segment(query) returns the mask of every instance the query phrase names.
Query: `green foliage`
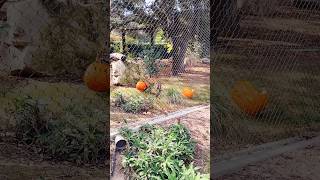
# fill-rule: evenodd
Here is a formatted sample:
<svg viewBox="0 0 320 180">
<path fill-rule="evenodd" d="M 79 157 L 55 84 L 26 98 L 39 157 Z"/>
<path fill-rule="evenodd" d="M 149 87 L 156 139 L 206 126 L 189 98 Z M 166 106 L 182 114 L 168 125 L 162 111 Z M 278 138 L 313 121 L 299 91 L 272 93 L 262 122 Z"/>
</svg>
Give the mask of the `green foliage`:
<svg viewBox="0 0 320 180">
<path fill-rule="evenodd" d="M 111 52 L 120 53 L 122 52 L 122 43 L 120 42 L 111 42 L 110 44 Z"/>
<path fill-rule="evenodd" d="M 130 86 L 135 86 L 136 83 L 140 80 L 142 80 L 146 78 L 146 71 L 143 63 L 139 63 L 133 62 L 128 60 L 126 63 L 126 70 L 125 70 L 123 78 L 121 79 L 121 83 Z"/>
<path fill-rule="evenodd" d="M 133 54 L 132 55 L 135 57 L 143 57 L 149 54 L 144 54 L 148 52 L 144 52 L 146 51 L 150 51 L 150 50 L 154 51 L 158 53 L 158 57 L 161 58 L 167 58 L 171 56 L 171 52 L 169 53 L 168 54 L 168 49 L 165 44 L 156 44 L 152 45 L 148 44 L 127 44 L 128 48 L 128 52 Z"/>
<path fill-rule="evenodd" d="M 37 153 L 45 154 L 46 156 L 60 160 L 65 160 L 78 163 L 78 164 L 87 163 L 103 163 L 106 157 L 105 151 L 105 142 L 104 138 L 105 134 L 104 130 L 105 124 L 105 117 L 102 112 L 94 112 L 89 109 L 84 107 L 72 106 L 66 107 L 62 113 L 53 113 L 48 111 L 47 104 L 31 98 L 29 97 L 15 99 L 13 112 L 16 123 L 16 135 L 17 139 L 24 143 L 37 147 Z"/>
<path fill-rule="evenodd" d="M 14 103 L 15 109 L 13 110 L 14 114 L 14 118 L 16 121 L 16 137 L 20 140 L 28 144 L 31 144 L 36 143 L 36 137 L 37 137 L 44 133 L 48 131 L 48 129 L 47 124 L 49 120 L 44 118 L 49 117 L 50 113 L 46 116 L 42 113 L 47 110 L 46 106 L 42 105 L 37 101 L 33 100 L 31 97 L 27 96 L 28 97 L 17 99 L 15 99 Z"/>
<path fill-rule="evenodd" d="M 113 102 L 115 106 L 119 107 L 126 112 L 131 113 L 137 113 L 146 112 L 153 108 L 152 99 L 149 97 L 148 97 L 138 94 L 130 94 L 122 91 L 118 91 L 114 93 L 112 97 L 112 102 Z"/>
<path fill-rule="evenodd" d="M 194 167 L 192 163 L 188 166 L 189 167 L 183 166 L 182 169 L 180 179 L 181 180 L 209 180 L 210 178 L 208 174 L 200 174 L 198 171 L 197 173 L 198 169 L 199 168 Z"/>
<path fill-rule="evenodd" d="M 180 104 L 182 101 L 181 93 L 176 89 L 174 88 L 170 88 L 166 90 L 166 95 L 169 101 L 169 103 L 176 104 Z"/>
<path fill-rule="evenodd" d="M 164 44 L 164 48 L 165 47 L 167 48 L 167 52 L 169 53 L 172 52 L 173 48 L 173 44 L 165 37 L 165 33 L 162 29 L 158 31 L 155 36 L 155 43 L 158 44 Z"/>
<path fill-rule="evenodd" d="M 144 59 L 144 63 L 146 68 L 147 74 L 152 75 L 156 75 L 159 71 L 158 66 L 157 68 L 156 60 L 161 58 L 161 56 L 160 52 L 159 52 L 154 49 L 149 49 L 151 50 L 145 50 L 143 51 Z"/>
<path fill-rule="evenodd" d="M 125 102 L 122 107 L 124 111 L 128 112 L 133 113 L 147 112 L 150 108 L 151 110 L 152 105 L 151 101 L 148 99 L 144 98 L 140 96 L 133 96 Z"/>
<path fill-rule="evenodd" d="M 168 129 L 166 129 L 149 125 L 142 127 L 140 131 L 135 133 L 127 129 L 122 129 L 121 133 L 128 141 L 130 145 L 128 149 L 125 153 L 125 156 L 123 160 L 123 165 L 128 171 L 129 176 L 134 179 L 210 179 L 206 176 L 200 175 L 193 166 L 191 162 L 193 159 L 195 149 L 195 145 L 191 138 L 188 130 L 183 125 L 177 124 L 178 125 L 173 125 Z"/>
<path fill-rule="evenodd" d="M 155 45 L 146 44 L 140 43 L 142 44 L 135 43 L 131 43 L 127 42 L 127 52 L 129 57 L 134 58 L 139 57 L 143 57 L 145 56 L 144 51 L 147 50 L 153 49 L 155 51 L 159 52 L 160 58 L 168 58 L 171 56 L 172 52 L 172 47 L 169 45 L 165 43 L 153 44 Z M 123 52 L 122 47 L 122 42 L 120 41 L 112 41 L 110 44 L 112 51 L 115 52 L 121 53 Z"/>
<path fill-rule="evenodd" d="M 209 57 L 208 46 L 205 44 L 198 41 L 192 41 L 188 43 L 187 54 L 190 55 L 194 55 L 199 58 Z"/>
</svg>

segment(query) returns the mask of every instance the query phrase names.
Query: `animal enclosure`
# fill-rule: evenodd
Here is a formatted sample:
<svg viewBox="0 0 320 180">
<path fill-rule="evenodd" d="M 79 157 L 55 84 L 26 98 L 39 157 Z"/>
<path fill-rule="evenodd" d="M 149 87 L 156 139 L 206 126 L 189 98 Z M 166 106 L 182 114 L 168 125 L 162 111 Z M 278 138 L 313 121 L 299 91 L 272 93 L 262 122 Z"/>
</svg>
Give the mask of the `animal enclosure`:
<svg viewBox="0 0 320 180">
<path fill-rule="evenodd" d="M 211 49 L 212 68 L 211 81 L 211 100 L 212 104 L 211 121 L 214 136 L 213 143 L 213 148 L 216 155 L 230 151 L 234 151 L 255 145 L 273 141 L 283 138 L 309 134 L 319 131 L 320 113 L 320 70 L 320 25 L 320 16 L 319 1 L 279 1 L 267 0 L 262 3 L 256 0 L 240 1 L 236 5 L 234 0 L 224 2 L 216 0 L 211 7 L 212 40 Z"/>
<path fill-rule="evenodd" d="M 7 0 L 0 0 L 0 105 L 1 173 L 15 179 L 58 179 L 75 173 L 79 179 L 105 178 L 105 169 L 104 164 L 106 159 L 105 129 L 108 116 L 107 98 L 108 96 L 105 85 L 109 85 L 106 69 L 107 64 L 100 62 L 104 59 L 96 56 L 103 49 L 107 40 L 105 33 L 107 25 L 106 1 L 96 1 L 26 0 L 11 1 Z M 87 163 L 91 168 L 82 166 Z M 7 165 L 8 160 L 13 164 Z M 48 164 L 53 164 L 48 169 Z M 96 79 L 99 83 L 95 84 Z"/>
<path fill-rule="evenodd" d="M 110 96 L 111 102 L 110 118 L 111 136 L 116 135 L 116 132 L 124 128 L 142 127 L 138 131 L 127 137 L 152 136 L 149 138 L 166 138 L 159 134 L 154 135 L 153 129 L 148 136 L 143 128 L 145 124 L 156 123 L 160 126 L 165 126 L 169 121 L 173 128 L 176 123 L 186 125 L 186 131 L 183 136 L 188 136 L 189 130 L 191 134 L 185 141 L 188 147 L 193 145 L 186 142 L 191 139 L 196 140 L 196 149 L 189 152 L 191 156 L 171 157 L 173 165 L 162 172 L 161 168 L 157 164 L 166 163 L 161 160 L 170 155 L 160 155 L 156 152 L 146 153 L 147 149 L 155 146 L 149 143 L 150 140 L 138 140 L 142 143 L 148 144 L 138 152 L 134 151 L 136 138 L 127 139 L 134 144 L 121 154 L 122 159 L 114 163 L 119 167 L 114 174 L 115 179 L 125 175 L 131 178 L 144 179 L 156 178 L 167 179 L 168 177 L 177 178 L 189 177 L 188 171 L 198 173 L 194 167 L 199 167 L 201 173 L 209 174 L 209 139 L 210 131 L 209 122 L 210 112 L 208 108 L 197 114 L 196 109 L 208 107 L 210 100 L 210 6 L 210 2 L 206 0 L 194 1 L 171 1 L 163 0 L 157 1 L 111 0 L 111 32 L 110 36 L 111 58 L 111 68 L 110 77 L 111 83 Z M 128 157 L 127 154 L 145 153 L 159 158 L 151 158 L 150 163 L 151 168 L 147 168 L 138 162 L 146 160 L 136 156 Z M 204 117 L 200 123 L 187 116 L 187 112 L 193 112 L 194 119 Z M 155 127 L 155 132 L 162 131 L 170 134 L 170 129 Z M 159 142 L 159 148 L 164 148 L 172 139 L 167 142 L 163 141 Z M 204 175 L 199 175 L 195 177 L 209 178 Z M 115 148 L 115 152 L 111 151 L 112 155 L 117 153 Z M 190 162 L 195 162 L 194 166 Z M 121 162 L 126 162 L 124 166 Z M 183 167 L 188 168 L 183 171 Z M 202 131 L 198 132 L 199 127 Z M 200 135 L 204 136 L 196 138 Z"/>
</svg>

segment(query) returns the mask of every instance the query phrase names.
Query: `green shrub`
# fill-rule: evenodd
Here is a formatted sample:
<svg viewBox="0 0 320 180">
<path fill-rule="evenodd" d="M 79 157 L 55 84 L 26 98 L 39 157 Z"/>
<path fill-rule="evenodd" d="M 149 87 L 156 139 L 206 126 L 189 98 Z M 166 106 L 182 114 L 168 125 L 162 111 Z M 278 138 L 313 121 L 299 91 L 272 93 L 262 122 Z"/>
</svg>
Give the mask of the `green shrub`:
<svg viewBox="0 0 320 180">
<path fill-rule="evenodd" d="M 176 104 L 180 104 L 182 101 L 181 93 L 177 90 L 175 88 L 171 88 L 166 90 L 166 95 L 169 101 L 169 103 Z"/>
<path fill-rule="evenodd" d="M 112 42 L 111 41 L 110 46 L 111 51 L 109 52 L 114 53 L 121 53 L 122 51 L 122 43 L 120 42 Z"/>
<path fill-rule="evenodd" d="M 156 60 L 161 58 L 161 52 L 160 52 L 155 49 L 146 49 L 139 55 L 143 57 L 146 70 L 146 73 L 150 75 L 155 75 L 159 72 L 159 68 L 156 63 Z"/>
<path fill-rule="evenodd" d="M 181 175 L 179 179 L 182 180 L 206 180 L 210 179 L 209 175 L 207 174 L 201 174 L 198 172 L 198 168 L 194 167 L 192 163 L 187 167 L 185 166 L 182 167 Z M 172 176 L 171 179 L 176 179 L 176 176 Z"/>
<path fill-rule="evenodd" d="M 24 143 L 37 147 L 35 148 L 41 150 L 36 153 L 41 153 L 51 158 L 75 162 L 79 164 L 88 163 L 103 163 L 106 158 L 105 139 L 105 117 L 103 112 L 95 112 L 85 107 L 70 106 L 60 113 L 53 113 L 48 111 L 47 105 L 29 97 L 23 97 L 25 98 L 16 99 L 14 104 L 15 108 L 13 111 L 16 122 L 16 135 L 17 139 Z"/>
<path fill-rule="evenodd" d="M 121 83 L 130 86 L 135 86 L 138 81 L 146 78 L 146 71 L 143 64 L 135 63 L 131 61 L 127 61 L 126 64 L 126 69 L 123 78 L 121 79 Z"/>
<path fill-rule="evenodd" d="M 49 129 L 48 124 L 51 117 L 48 116 L 51 114 L 45 114 L 46 110 L 47 112 L 47 108 L 45 105 L 41 104 L 37 101 L 28 96 L 23 98 L 17 99 L 15 99 L 14 102 L 15 109 L 13 110 L 14 114 L 14 118 L 16 122 L 16 137 L 20 140 L 28 144 L 36 144 L 37 142 L 37 138 L 48 131 Z"/>
<path fill-rule="evenodd" d="M 126 112 L 131 113 L 137 113 L 146 112 L 153 108 L 152 99 L 149 97 L 148 97 L 138 94 L 132 94 L 120 91 L 118 91 L 114 93 L 112 97 L 112 101 L 115 106 L 119 107 Z"/>
<path fill-rule="evenodd" d="M 159 54 L 159 58 L 169 58 L 172 54 L 172 52 L 167 52 L 169 51 L 167 46 L 165 45 L 167 44 L 156 44 L 152 45 L 148 44 L 127 44 L 128 49 L 128 53 L 130 53 L 135 57 L 143 57 L 147 55 L 144 51 L 149 50 L 151 50 L 158 53 Z"/>
<path fill-rule="evenodd" d="M 173 125 L 168 129 L 148 125 L 141 128 L 139 132 L 134 133 L 127 129 L 122 129 L 121 133 L 128 141 L 130 146 L 125 153 L 125 156 L 123 160 L 123 165 L 128 171 L 129 176 L 134 179 L 195 179 L 199 178 L 204 179 L 209 179 L 207 175 L 200 175 L 193 166 L 191 162 L 193 159 L 195 149 L 195 145 L 191 138 L 188 130 L 183 125 L 177 124 L 178 125 Z"/>
<path fill-rule="evenodd" d="M 131 97 L 130 97 L 122 107 L 124 111 L 131 113 L 137 113 L 146 112 L 151 109 L 152 105 L 151 101 L 149 99 L 141 97 L 142 96 L 133 96 Z"/>
<path fill-rule="evenodd" d="M 118 107 L 120 107 L 125 104 L 125 97 L 124 96 L 121 92 L 117 91 L 119 92 L 115 92 L 113 101 L 115 106 Z"/>
<path fill-rule="evenodd" d="M 172 42 L 167 38 L 166 39 L 165 33 L 162 29 L 160 30 L 156 33 L 155 38 L 154 40 L 156 44 L 163 44 L 164 46 L 165 47 L 166 47 L 168 53 L 172 52 L 173 48 Z"/>
</svg>

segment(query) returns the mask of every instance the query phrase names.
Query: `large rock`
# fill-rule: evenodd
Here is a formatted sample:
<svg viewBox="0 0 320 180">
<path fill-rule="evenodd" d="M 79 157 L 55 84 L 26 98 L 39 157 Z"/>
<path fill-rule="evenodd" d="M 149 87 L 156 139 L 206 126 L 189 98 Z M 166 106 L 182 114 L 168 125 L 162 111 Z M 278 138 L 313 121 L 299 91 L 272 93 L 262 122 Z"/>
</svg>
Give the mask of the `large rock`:
<svg viewBox="0 0 320 180">
<path fill-rule="evenodd" d="M 111 63 L 110 77 L 111 81 L 111 85 L 122 85 L 133 86 L 140 80 L 142 80 L 146 78 L 146 68 L 144 63 L 142 59 L 136 58 L 138 59 L 132 59 L 128 60 L 122 55 L 118 53 L 117 52 L 117 56 L 114 55 L 116 54 L 110 55 Z"/>
<path fill-rule="evenodd" d="M 111 65 L 110 69 L 111 67 L 110 73 L 111 85 L 120 85 L 125 74 L 126 68 L 126 67 L 125 63 L 121 60 L 116 60 L 118 61 L 113 61 L 112 60 Z"/>
<path fill-rule="evenodd" d="M 42 28 L 46 26 L 49 22 L 49 16 L 45 8 L 39 0 L 25 0 L 21 1 L 8 1 L 2 6 L 2 11 L 7 13 L 7 21 L 1 24 L 6 24 L 5 32 L 2 32 L 0 38 L 0 48 L 1 56 L 0 67 L 0 71 L 5 72 L 9 72 L 16 69 L 22 69 L 26 66 L 32 66 L 32 52 L 34 52 L 40 44 L 40 32 Z"/>
</svg>

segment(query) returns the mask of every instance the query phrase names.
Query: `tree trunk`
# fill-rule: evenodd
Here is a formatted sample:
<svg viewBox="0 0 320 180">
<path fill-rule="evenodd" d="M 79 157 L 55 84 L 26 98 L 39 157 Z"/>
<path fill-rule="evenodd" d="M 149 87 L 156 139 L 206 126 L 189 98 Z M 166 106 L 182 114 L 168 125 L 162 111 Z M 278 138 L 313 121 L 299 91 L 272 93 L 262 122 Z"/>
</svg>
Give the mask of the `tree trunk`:
<svg viewBox="0 0 320 180">
<path fill-rule="evenodd" d="M 126 33 L 124 29 L 122 32 L 122 48 L 123 54 L 127 54 L 126 49 L 126 37 L 125 39 Z"/>
<path fill-rule="evenodd" d="M 154 32 L 150 32 L 150 43 L 152 47 L 154 44 Z"/>
<path fill-rule="evenodd" d="M 172 74 L 173 76 L 177 76 L 184 71 L 184 59 L 187 48 L 187 45 L 188 43 L 185 38 L 179 37 L 175 38 L 173 38 L 173 59 L 172 70 Z"/>
</svg>

